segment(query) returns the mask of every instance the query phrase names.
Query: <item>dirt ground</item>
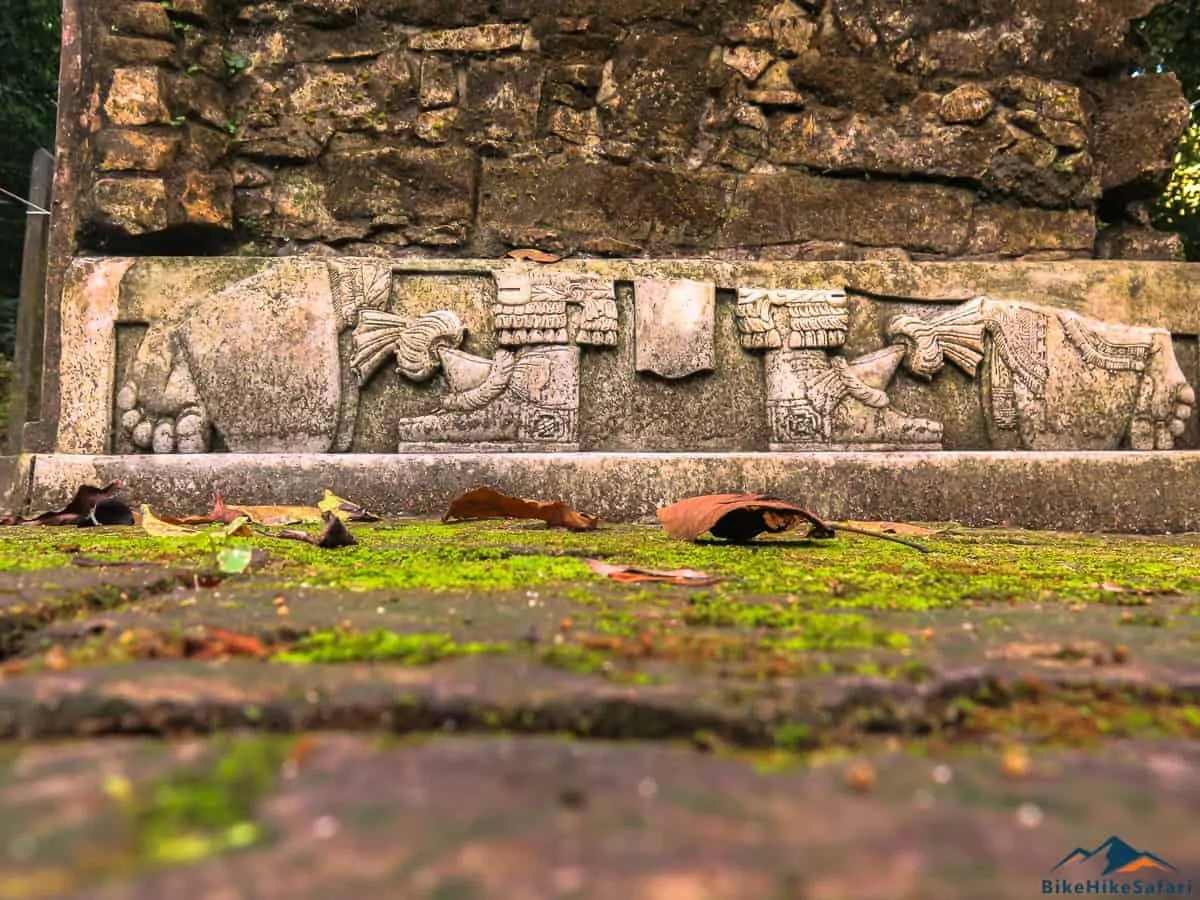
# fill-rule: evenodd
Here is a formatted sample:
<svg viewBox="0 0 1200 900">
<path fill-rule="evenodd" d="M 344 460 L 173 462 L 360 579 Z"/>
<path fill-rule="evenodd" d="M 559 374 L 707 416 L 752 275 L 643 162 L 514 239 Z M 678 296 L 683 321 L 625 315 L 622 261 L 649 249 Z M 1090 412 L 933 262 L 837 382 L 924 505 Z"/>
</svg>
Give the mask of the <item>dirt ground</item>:
<svg viewBox="0 0 1200 900">
<path fill-rule="evenodd" d="M 258 551 L 248 572 L 222 575 L 208 537 L 150 538 L 139 528 L 0 528 L 0 899 L 83 898 L 573 898 L 895 900 L 1032 897 L 1079 870 L 1050 870 L 1076 848 L 1091 850 L 1113 835 L 1175 867 L 1136 872 L 1149 888 L 1186 884 L 1200 865 L 1193 827 L 1200 794 L 1200 535 L 1148 538 L 935 528 L 915 538 L 928 552 L 848 534 L 829 541 L 769 537 L 749 546 L 671 541 L 654 526 L 612 526 L 574 534 L 522 523 L 400 521 L 350 526 L 359 543 L 333 551 L 265 535 L 226 541 Z M 720 580 L 714 585 L 618 584 L 591 572 L 586 559 L 661 569 L 693 568 Z"/>
</svg>

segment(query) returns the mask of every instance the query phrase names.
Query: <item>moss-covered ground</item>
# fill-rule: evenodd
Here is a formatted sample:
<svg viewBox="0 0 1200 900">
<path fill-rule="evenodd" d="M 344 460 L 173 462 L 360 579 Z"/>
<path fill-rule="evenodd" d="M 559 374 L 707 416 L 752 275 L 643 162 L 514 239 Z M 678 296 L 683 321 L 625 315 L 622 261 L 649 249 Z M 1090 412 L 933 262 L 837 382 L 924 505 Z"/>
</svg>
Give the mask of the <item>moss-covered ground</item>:
<svg viewBox="0 0 1200 900">
<path fill-rule="evenodd" d="M 904 840 L 882 838 L 862 803 L 898 829 L 927 827 L 910 819 L 932 794 L 946 794 L 957 841 L 985 842 L 981 828 L 1029 830 L 1050 819 L 1072 848 L 1117 831 L 1179 857 L 1165 812 L 1137 833 L 1113 797 L 1166 811 L 1164 772 L 1192 786 L 1196 759 L 1181 750 L 1200 737 L 1200 536 L 1141 537 L 944 529 L 916 538 L 929 552 L 849 534 L 819 541 L 791 535 L 742 546 L 676 542 L 648 526 L 610 526 L 585 534 L 507 522 L 454 524 L 406 520 L 350 526 L 359 543 L 336 551 L 262 534 L 223 542 L 258 550 L 248 572 L 222 573 L 209 537 L 151 538 L 140 529 L 8 528 L 0 531 L 0 739 L 0 800 L 25 810 L 30 829 L 0 824 L 0 848 L 16 846 L 11 875 L 0 864 L 0 898 L 64 896 L 90 885 L 207 897 L 208 859 L 300 859 L 315 842 L 365 863 L 339 836 L 344 830 L 369 845 L 376 830 L 400 841 L 424 801 L 441 820 L 411 853 L 380 849 L 398 897 L 501 897 L 484 870 L 514 867 L 518 845 L 499 836 L 502 821 L 540 840 L 564 840 L 557 824 L 499 808 L 519 795 L 529 813 L 545 788 L 573 815 L 592 802 L 596 781 L 636 760 L 645 775 L 594 827 L 623 835 L 631 816 L 660 816 L 704 845 L 704 828 L 810 829 L 798 811 L 774 807 L 752 779 L 771 779 L 842 811 L 841 848 L 867 840 L 894 869 L 888 879 L 857 886 L 779 867 L 759 896 L 892 897 L 1015 896 L 1039 889 L 1042 869 L 989 894 L 979 873 L 905 875 Z M 478 815 L 465 818 L 412 786 L 404 814 L 377 809 L 360 774 L 297 777 L 313 748 L 383 777 L 383 758 L 415 778 L 415 767 Z M 614 583 L 590 571 L 586 559 L 664 570 L 689 568 L 720 578 L 712 587 Z M 686 893 L 700 860 L 681 850 L 678 884 L 623 881 L 629 896 L 752 896 L 716 890 Z M 528 771 L 521 746 L 547 759 L 597 759 L 578 778 Z M 755 853 L 784 853 L 787 840 L 771 837 L 771 851 L 739 845 L 722 877 L 756 879 Z M 338 868 L 290 883 L 295 896 L 326 896 Z M 73 779 L 88 799 L 52 810 L 48 799 Z M 602 854 L 564 866 L 566 888 L 609 857 Z M 452 782 L 453 759 L 479 773 L 473 792 Z M 652 814 L 645 779 L 675 785 Z M 941 765 L 978 774 L 952 784 L 927 774 Z M 517 775 L 505 789 L 481 781 L 489 765 Z M 480 870 L 454 856 L 468 846 L 492 860 Z M 610 896 L 602 892 L 554 892 L 551 883 L 521 896 Z M 177 739 L 238 730 L 291 736 Z M 1130 782 L 1096 790 L 1123 765 Z M 89 748 L 121 747 L 118 764 Z"/>
</svg>

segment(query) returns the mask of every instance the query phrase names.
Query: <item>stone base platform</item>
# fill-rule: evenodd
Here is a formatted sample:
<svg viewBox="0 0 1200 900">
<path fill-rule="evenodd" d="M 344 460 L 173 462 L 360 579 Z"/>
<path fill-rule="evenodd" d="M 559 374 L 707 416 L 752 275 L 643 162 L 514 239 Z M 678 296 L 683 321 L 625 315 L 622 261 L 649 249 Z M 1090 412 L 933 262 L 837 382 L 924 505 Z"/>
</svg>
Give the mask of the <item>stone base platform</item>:
<svg viewBox="0 0 1200 900">
<path fill-rule="evenodd" d="M 518 496 L 562 500 L 611 521 L 636 521 L 652 516 L 657 507 L 694 494 L 759 490 L 805 504 L 819 515 L 836 520 L 951 521 L 972 526 L 1004 525 L 1036 529 L 1156 533 L 1200 530 L 1200 452 L 939 452 L 888 453 L 487 453 L 465 454 L 236 454 L 104 456 L 45 454 L 0 458 L 0 501 L 13 510 L 42 510 L 65 504 L 79 484 L 121 481 L 129 498 L 169 514 L 207 510 L 216 489 L 232 504 L 312 504 L 326 487 L 383 515 L 439 515 L 457 494 L 485 484 Z"/>
</svg>

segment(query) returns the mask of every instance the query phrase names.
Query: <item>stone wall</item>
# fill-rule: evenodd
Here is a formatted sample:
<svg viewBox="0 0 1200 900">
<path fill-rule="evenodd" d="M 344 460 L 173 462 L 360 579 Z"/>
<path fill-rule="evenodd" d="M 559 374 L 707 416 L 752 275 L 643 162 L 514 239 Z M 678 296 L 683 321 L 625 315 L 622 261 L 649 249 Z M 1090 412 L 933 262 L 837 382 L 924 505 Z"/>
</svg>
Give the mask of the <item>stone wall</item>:
<svg viewBox="0 0 1200 900">
<path fill-rule="evenodd" d="M 518 246 L 592 256 L 711 256 L 752 259 L 1170 257 L 1175 244 L 1147 229 L 1143 205 L 1163 187 L 1188 110 L 1173 76 L 1127 77 L 1139 54 L 1130 22 L 1152 10 L 1156 0 L 828 0 L 765 2 L 750 0 L 496 0 L 468 3 L 446 0 L 93 0 L 82 8 L 82 109 L 64 111 L 86 123 L 86 147 L 66 193 L 78 202 L 77 247 L 84 252 L 270 254 L 290 252 L 384 256 L 497 257 Z"/>
</svg>

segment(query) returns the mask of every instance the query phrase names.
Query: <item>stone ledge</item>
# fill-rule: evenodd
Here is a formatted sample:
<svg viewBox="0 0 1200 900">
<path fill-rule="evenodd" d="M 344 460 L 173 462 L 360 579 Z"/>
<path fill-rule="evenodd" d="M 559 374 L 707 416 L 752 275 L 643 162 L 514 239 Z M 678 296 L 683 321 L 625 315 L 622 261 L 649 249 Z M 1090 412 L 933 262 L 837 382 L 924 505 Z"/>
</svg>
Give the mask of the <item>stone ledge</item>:
<svg viewBox="0 0 1200 900">
<path fill-rule="evenodd" d="M 689 495 L 730 491 L 763 491 L 808 504 L 814 512 L 832 519 L 952 521 L 971 526 L 1005 525 L 1037 529 L 1128 532 L 1175 532 L 1200 530 L 1200 451 L 1157 453 L 961 452 L 665 454 L 661 453 L 303 454 L 239 454 L 99 456 L 52 454 L 23 457 L 18 466 L 0 457 L 0 471 L 31 472 L 27 480 L 11 488 L 13 504 L 39 510 L 64 504 L 79 484 L 122 481 L 129 496 L 170 514 L 205 509 L 218 488 L 230 502 L 250 504 L 313 503 L 327 487 L 383 514 L 439 515 L 457 494 L 484 483 L 517 495 L 563 500 L 612 521 L 636 521 L 653 515 L 655 508 Z"/>
</svg>

